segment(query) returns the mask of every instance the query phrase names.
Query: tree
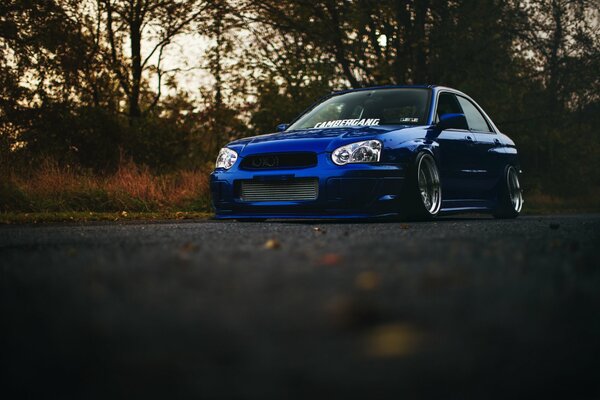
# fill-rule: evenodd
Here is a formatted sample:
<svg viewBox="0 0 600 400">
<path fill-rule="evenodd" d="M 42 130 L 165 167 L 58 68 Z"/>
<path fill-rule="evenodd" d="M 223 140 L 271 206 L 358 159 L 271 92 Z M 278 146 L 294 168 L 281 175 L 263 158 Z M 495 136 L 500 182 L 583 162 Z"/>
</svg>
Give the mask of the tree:
<svg viewBox="0 0 600 400">
<path fill-rule="evenodd" d="M 594 172 L 600 167 L 597 156 L 593 155 L 600 143 L 596 128 L 592 127 L 597 119 L 594 114 L 600 105 L 600 77 L 597 72 L 600 68 L 600 8 L 597 1 L 577 0 L 540 0 L 521 4 L 521 10 L 526 16 L 526 24 L 521 27 L 518 45 L 527 56 L 530 67 L 525 74 L 534 90 L 530 91 L 528 109 L 533 122 L 530 126 L 531 136 L 523 138 L 530 143 L 532 157 L 532 169 L 539 183 L 555 191 L 571 194 L 589 190 L 589 185 L 582 183 L 598 175 Z"/>
<path fill-rule="evenodd" d="M 192 24 L 199 21 L 210 5 L 210 1 L 200 0 L 98 0 L 100 15 L 104 24 L 109 45 L 109 52 L 106 56 L 110 61 L 111 67 L 118 79 L 121 88 L 128 100 L 128 114 L 130 119 L 135 119 L 141 116 L 143 111 L 140 103 L 144 73 L 153 70 L 157 77 L 156 91 L 146 110 L 154 108 L 160 99 L 162 82 L 164 71 L 162 67 L 164 52 L 177 36 L 189 30 Z M 143 45 L 152 42 L 148 51 L 143 52 Z M 130 58 L 128 64 L 121 61 L 126 58 Z"/>
<path fill-rule="evenodd" d="M 92 45 L 79 20 L 73 16 L 78 3 L 70 0 L 57 1 L 51 0 L 42 2 L 9 0 L 0 4 L 0 45 L 3 49 L 0 53 L 0 133 L 4 147 L 10 151 L 3 159 L 13 155 L 13 150 L 27 145 L 31 149 L 37 149 L 38 153 L 51 153 L 54 146 L 48 146 L 52 142 L 64 152 L 70 146 L 65 141 L 60 146 L 53 138 L 59 135 L 56 129 L 40 129 L 46 124 L 50 113 L 62 112 L 67 113 L 78 100 L 84 98 L 87 83 L 82 74 L 94 61 Z"/>
</svg>

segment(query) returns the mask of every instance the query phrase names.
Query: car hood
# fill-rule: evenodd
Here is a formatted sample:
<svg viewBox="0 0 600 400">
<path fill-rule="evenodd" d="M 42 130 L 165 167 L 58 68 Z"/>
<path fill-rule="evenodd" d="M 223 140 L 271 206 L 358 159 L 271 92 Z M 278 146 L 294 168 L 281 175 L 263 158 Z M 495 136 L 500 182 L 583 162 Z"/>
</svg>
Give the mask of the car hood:
<svg viewBox="0 0 600 400">
<path fill-rule="evenodd" d="M 416 128 L 413 126 L 390 125 L 386 126 L 352 127 L 336 128 L 314 129 L 290 131 L 244 138 L 232 142 L 227 146 L 234 148 L 242 157 L 254 154 L 265 153 L 273 153 L 305 151 L 309 151 L 318 153 L 325 152 L 330 152 L 341 146 L 358 141 L 373 139 L 386 140 L 381 136 L 387 133 L 407 130 L 407 128 Z M 407 141 L 411 138 L 407 133 Z"/>
</svg>

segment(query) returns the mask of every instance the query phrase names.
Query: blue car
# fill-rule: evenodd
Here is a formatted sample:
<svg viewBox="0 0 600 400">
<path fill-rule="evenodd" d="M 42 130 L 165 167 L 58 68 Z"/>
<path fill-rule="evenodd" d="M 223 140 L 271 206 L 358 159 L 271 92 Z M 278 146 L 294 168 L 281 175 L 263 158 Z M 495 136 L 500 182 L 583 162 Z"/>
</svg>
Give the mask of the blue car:
<svg viewBox="0 0 600 400">
<path fill-rule="evenodd" d="M 477 103 L 459 90 L 436 86 L 387 86 L 356 89 L 334 93 L 313 105 L 291 123 L 278 126 L 280 132 L 234 140 L 220 151 L 209 183 L 217 219 L 260 220 L 271 218 L 359 218 L 396 217 L 414 220 L 432 219 L 441 213 L 462 212 L 488 212 L 499 218 L 515 218 L 521 211 L 523 199 L 519 178 L 521 172 L 515 143 L 500 131 Z"/>
</svg>

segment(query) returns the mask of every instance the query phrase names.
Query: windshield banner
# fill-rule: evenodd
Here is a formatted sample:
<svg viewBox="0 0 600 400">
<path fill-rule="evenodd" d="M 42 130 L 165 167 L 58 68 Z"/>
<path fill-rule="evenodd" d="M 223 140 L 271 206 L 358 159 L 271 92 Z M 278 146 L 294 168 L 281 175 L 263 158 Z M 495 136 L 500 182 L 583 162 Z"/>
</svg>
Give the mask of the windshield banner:
<svg viewBox="0 0 600 400">
<path fill-rule="evenodd" d="M 336 120 L 320 122 L 315 125 L 314 128 L 327 128 L 331 127 L 352 126 L 370 126 L 379 125 L 380 119 L 345 119 L 343 120 Z"/>
</svg>

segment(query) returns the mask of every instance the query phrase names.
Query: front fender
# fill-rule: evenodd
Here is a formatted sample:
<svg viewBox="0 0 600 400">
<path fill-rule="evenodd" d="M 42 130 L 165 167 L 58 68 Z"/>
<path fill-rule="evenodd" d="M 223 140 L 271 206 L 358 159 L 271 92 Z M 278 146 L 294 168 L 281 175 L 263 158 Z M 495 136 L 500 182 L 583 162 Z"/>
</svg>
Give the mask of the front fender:
<svg viewBox="0 0 600 400">
<path fill-rule="evenodd" d="M 413 139 L 401 143 L 390 149 L 384 149 L 382 156 L 382 162 L 402 164 L 406 165 L 412 163 L 419 152 L 426 152 L 430 154 L 438 161 L 439 155 L 439 143 L 424 139 Z"/>
</svg>

